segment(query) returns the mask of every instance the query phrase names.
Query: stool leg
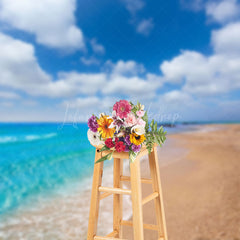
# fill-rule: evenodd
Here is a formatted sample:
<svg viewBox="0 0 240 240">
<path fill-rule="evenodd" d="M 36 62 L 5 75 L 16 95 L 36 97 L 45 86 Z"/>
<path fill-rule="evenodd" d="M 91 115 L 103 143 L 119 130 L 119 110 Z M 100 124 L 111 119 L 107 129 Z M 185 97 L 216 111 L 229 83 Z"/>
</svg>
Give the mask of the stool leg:
<svg viewBox="0 0 240 240">
<path fill-rule="evenodd" d="M 100 193 L 98 189 L 102 182 L 103 166 L 103 162 L 100 162 L 94 165 L 93 179 L 92 186 L 91 200 L 89 218 L 88 231 L 87 240 L 93 240 L 97 230 L 98 216 L 99 209 Z M 101 153 L 96 150 L 95 157 L 95 162 L 99 159 L 101 158 Z"/>
<path fill-rule="evenodd" d="M 153 191 L 159 193 L 159 195 L 154 201 L 155 206 L 157 223 L 158 227 L 158 231 L 159 237 L 163 237 L 164 240 L 168 240 L 166 226 L 164 209 L 163 202 L 162 190 L 161 188 L 160 175 L 158 161 L 157 152 L 157 148 L 155 147 L 149 156 L 149 162 L 151 177 L 153 182 L 152 187 L 153 185 Z"/>
<path fill-rule="evenodd" d="M 143 222 L 142 203 L 142 195 L 140 169 L 140 159 L 137 157 L 133 163 L 130 163 L 130 172 L 131 184 L 132 198 L 133 218 L 133 226 L 134 236 L 134 240 L 144 240 L 143 226 Z"/>
<path fill-rule="evenodd" d="M 114 194 L 113 197 L 113 230 L 118 233 L 117 234 L 115 237 L 122 238 L 122 229 L 121 225 L 122 215 L 122 195 L 120 194 Z M 120 180 L 120 176 L 122 175 L 122 159 L 118 158 L 114 158 L 114 170 L 113 187 L 116 188 L 122 188 L 122 184 Z"/>
</svg>

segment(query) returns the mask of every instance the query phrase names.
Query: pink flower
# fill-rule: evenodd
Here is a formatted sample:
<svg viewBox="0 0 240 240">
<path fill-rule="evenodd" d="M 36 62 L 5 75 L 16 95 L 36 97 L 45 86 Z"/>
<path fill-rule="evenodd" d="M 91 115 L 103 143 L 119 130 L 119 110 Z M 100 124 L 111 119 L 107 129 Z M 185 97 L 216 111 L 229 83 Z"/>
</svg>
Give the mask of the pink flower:
<svg viewBox="0 0 240 240">
<path fill-rule="evenodd" d="M 145 127 L 146 123 L 143 119 L 139 118 L 137 120 L 137 124 L 141 126 Z"/>
<path fill-rule="evenodd" d="M 137 122 L 135 115 L 131 112 L 127 115 L 127 117 L 125 121 L 125 125 L 128 127 L 130 127 L 136 124 Z"/>
<path fill-rule="evenodd" d="M 125 100 L 120 100 L 120 101 L 115 103 L 113 107 L 113 110 L 116 111 L 116 115 L 120 117 L 121 118 L 126 118 L 128 113 L 131 111 L 131 106 L 129 102 Z"/>
<path fill-rule="evenodd" d="M 140 110 L 136 112 L 137 116 L 139 117 L 143 117 L 145 113 L 145 111 L 141 110 Z"/>
</svg>

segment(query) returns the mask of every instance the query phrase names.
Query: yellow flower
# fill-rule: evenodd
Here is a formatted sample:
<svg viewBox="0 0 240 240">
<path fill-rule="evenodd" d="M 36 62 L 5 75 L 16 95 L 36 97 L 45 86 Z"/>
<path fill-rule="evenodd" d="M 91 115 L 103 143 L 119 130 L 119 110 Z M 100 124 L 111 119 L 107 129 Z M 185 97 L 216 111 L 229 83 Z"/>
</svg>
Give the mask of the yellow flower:
<svg viewBox="0 0 240 240">
<path fill-rule="evenodd" d="M 144 134 L 140 135 L 135 134 L 137 133 L 134 133 L 130 134 L 130 142 L 136 145 L 139 145 L 144 142 L 145 138 L 146 139 Z"/>
<path fill-rule="evenodd" d="M 115 128 L 109 128 L 109 127 L 113 121 L 114 120 L 110 118 L 109 119 L 107 115 L 102 115 L 98 121 L 97 119 L 98 126 L 99 124 L 98 130 L 101 135 L 101 137 L 105 139 L 106 138 L 112 138 L 115 131 Z"/>
</svg>

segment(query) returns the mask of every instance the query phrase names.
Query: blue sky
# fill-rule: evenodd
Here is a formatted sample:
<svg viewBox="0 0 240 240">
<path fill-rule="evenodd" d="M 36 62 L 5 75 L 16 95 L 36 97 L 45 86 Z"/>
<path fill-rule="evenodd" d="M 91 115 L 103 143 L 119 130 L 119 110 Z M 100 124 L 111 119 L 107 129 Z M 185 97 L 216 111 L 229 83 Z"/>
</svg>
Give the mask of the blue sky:
<svg viewBox="0 0 240 240">
<path fill-rule="evenodd" d="M 0 0 L 0 121 L 77 121 L 85 121 L 91 114 L 109 110 L 116 100 L 123 98 L 134 101 L 140 100 L 146 107 L 151 115 L 159 121 L 240 121 L 240 3 L 236 0 L 179 0 L 171 1 L 121 0 L 96 0 L 86 1 L 64 0 L 44 0 L 36 2 L 29 0 Z"/>
</svg>

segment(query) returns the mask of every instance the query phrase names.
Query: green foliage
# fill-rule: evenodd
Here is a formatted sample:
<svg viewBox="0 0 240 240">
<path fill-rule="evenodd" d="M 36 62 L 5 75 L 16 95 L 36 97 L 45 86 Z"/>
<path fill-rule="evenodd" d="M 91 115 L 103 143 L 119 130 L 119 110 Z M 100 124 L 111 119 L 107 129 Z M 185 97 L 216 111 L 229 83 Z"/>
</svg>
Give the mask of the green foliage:
<svg viewBox="0 0 240 240">
<path fill-rule="evenodd" d="M 104 146 L 99 150 L 100 152 L 105 151 L 111 149 L 109 148 L 105 145 L 106 146 Z"/>
<path fill-rule="evenodd" d="M 146 146 L 148 150 L 148 151 L 150 154 L 154 145 L 154 143 L 156 143 L 161 146 L 165 142 L 166 138 L 166 132 L 164 132 L 162 125 L 158 130 L 157 123 L 153 119 L 150 124 L 151 131 L 150 129 L 149 131 L 149 126 L 147 126 L 146 135 Z"/>
<path fill-rule="evenodd" d="M 145 127 L 145 131 L 148 132 L 149 127 L 148 118 L 147 112 L 145 112 L 144 116 L 142 118 L 146 123 Z"/>
<path fill-rule="evenodd" d="M 133 152 L 135 151 L 129 151 L 129 158 L 131 162 L 135 162 L 134 161 L 136 158 L 138 154 L 138 153 Z"/>
<path fill-rule="evenodd" d="M 97 161 L 96 160 L 95 164 L 106 160 L 111 160 L 112 158 L 113 152 L 110 153 L 101 158 Z"/>
<path fill-rule="evenodd" d="M 151 153 L 153 147 L 155 140 L 154 142 L 155 138 L 154 140 L 154 134 L 153 136 L 152 132 L 148 132 L 148 134 L 147 132 L 145 136 L 146 138 L 146 146 L 147 148 L 149 153 Z"/>
<path fill-rule="evenodd" d="M 137 105 L 134 105 L 131 110 L 136 116 L 136 113 L 139 109 Z"/>
</svg>

